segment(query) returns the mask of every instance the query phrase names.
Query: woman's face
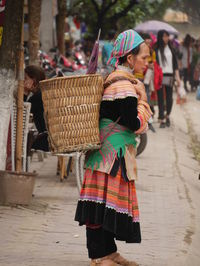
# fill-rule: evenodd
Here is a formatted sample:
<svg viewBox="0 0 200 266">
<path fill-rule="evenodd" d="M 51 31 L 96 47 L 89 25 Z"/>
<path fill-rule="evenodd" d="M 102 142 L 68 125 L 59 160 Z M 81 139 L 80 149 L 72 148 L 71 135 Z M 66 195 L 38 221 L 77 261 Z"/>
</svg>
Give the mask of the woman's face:
<svg viewBox="0 0 200 266">
<path fill-rule="evenodd" d="M 167 45 L 169 41 L 169 35 L 165 33 L 164 33 L 162 38 L 165 45 Z"/>
<path fill-rule="evenodd" d="M 24 84 L 24 90 L 27 92 L 31 92 L 32 91 L 34 86 L 33 87 L 34 83 L 34 80 L 31 78 L 25 73 Z"/>
<path fill-rule="evenodd" d="M 134 70 L 135 73 L 143 73 L 146 68 L 148 65 L 148 59 L 150 55 L 150 50 L 147 44 L 146 43 L 142 43 L 140 46 L 140 49 L 138 54 L 136 55 L 131 54 L 127 56 L 127 60 L 129 64 L 129 67 Z"/>
</svg>

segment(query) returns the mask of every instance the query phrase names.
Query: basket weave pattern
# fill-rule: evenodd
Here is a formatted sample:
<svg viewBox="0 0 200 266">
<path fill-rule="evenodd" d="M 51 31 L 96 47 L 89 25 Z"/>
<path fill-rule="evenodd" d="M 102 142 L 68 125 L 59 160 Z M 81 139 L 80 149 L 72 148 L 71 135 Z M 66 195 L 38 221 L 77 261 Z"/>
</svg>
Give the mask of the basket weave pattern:
<svg viewBox="0 0 200 266">
<path fill-rule="evenodd" d="M 52 152 L 57 153 L 65 153 L 75 151 L 81 151 L 98 148 L 100 146 L 99 129 L 99 110 L 103 92 L 103 78 L 99 75 L 95 74 L 93 75 L 71 76 L 51 79 L 40 82 L 42 93 L 42 97 L 44 108 L 44 115 L 48 130 L 50 147 Z"/>
</svg>

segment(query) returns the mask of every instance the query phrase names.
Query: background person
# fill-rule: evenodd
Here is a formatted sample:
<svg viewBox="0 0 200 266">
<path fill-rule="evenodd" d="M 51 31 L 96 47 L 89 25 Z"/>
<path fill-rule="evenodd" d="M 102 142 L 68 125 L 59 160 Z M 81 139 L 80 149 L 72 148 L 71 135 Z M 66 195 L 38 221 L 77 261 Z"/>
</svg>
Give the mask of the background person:
<svg viewBox="0 0 200 266">
<path fill-rule="evenodd" d="M 43 69 L 39 66 L 34 65 L 30 65 L 25 68 L 24 93 L 26 95 L 24 96 L 24 100 L 30 102 L 31 104 L 31 112 L 33 116 L 33 121 L 38 132 L 37 136 L 34 140 L 32 145 L 31 146 L 32 149 L 45 151 L 49 151 L 48 139 L 47 138 L 48 136 L 45 122 L 43 114 L 44 112 L 43 104 L 42 100 L 42 96 L 39 84 L 40 81 L 45 80 L 45 73 Z"/>
<path fill-rule="evenodd" d="M 115 31 L 111 30 L 110 32 L 109 30 L 108 36 L 108 40 L 106 41 L 105 42 L 102 48 L 102 62 L 103 66 L 107 66 L 108 59 L 109 59 L 113 49 L 114 45 L 114 43 Z"/>
<path fill-rule="evenodd" d="M 157 63 L 159 64 L 162 69 L 163 75 L 162 84 L 161 88 L 157 91 L 158 101 L 159 117 L 158 117 L 160 121 L 160 128 L 164 128 L 165 126 L 169 127 L 170 125 L 170 116 L 173 104 L 173 90 L 174 78 L 176 78 L 177 84 L 178 88 L 179 87 L 181 83 L 179 73 L 178 64 L 175 53 L 171 46 L 169 39 L 169 33 L 165 30 L 160 30 L 158 33 L 157 38 L 157 42 L 155 46 L 156 58 Z M 165 113 L 165 101 L 164 94 L 166 97 L 166 116 Z"/>
<path fill-rule="evenodd" d="M 147 101 L 150 106 L 152 113 L 153 111 L 153 116 L 155 112 L 153 104 L 151 102 L 151 95 L 154 90 L 154 64 L 156 60 L 156 57 L 155 52 L 152 47 L 152 40 L 150 34 L 142 32 L 140 35 L 142 37 L 149 48 L 150 50 L 150 55 L 148 59 L 148 65 L 144 72 L 145 73 L 134 73 L 135 77 L 142 81 L 144 84 L 147 97 Z M 151 119 L 148 121 L 149 130 L 150 128 L 154 133 L 155 131 L 155 130 L 152 124 L 153 122 L 153 118 L 149 118 Z"/>
<path fill-rule="evenodd" d="M 102 48 L 102 68 L 103 66 L 102 70 L 103 70 L 102 72 L 103 76 L 106 76 L 113 71 L 113 67 L 108 65 L 107 63 L 109 58 L 110 58 L 110 56 L 112 52 L 112 50 L 114 46 L 114 38 L 116 34 L 116 32 L 112 30 L 110 32 L 109 30 L 108 36 L 108 40 L 106 41 L 105 42 Z"/>
<path fill-rule="evenodd" d="M 191 73 L 191 66 L 193 54 L 193 50 L 192 47 L 193 41 L 192 37 L 188 34 L 187 34 L 184 39 L 183 43 L 180 48 L 181 58 L 181 69 L 183 77 L 184 83 L 184 87 L 187 92 L 189 91 L 187 87 L 187 81 L 189 81 L 190 83 L 191 77 L 190 79 Z"/>
<path fill-rule="evenodd" d="M 106 78 L 104 86 L 105 89 L 100 108 L 100 136 L 102 143 L 101 149 L 91 152 L 88 156 L 86 162 L 86 170 L 79 201 L 78 201 L 75 219 L 81 225 L 86 225 L 86 231 L 88 255 L 91 260 L 91 266 L 99 265 L 104 266 L 111 266 L 124 265 L 135 266 L 139 264 L 128 261 L 121 256 L 117 251 L 115 239 L 121 240 L 130 243 L 141 243 L 141 237 L 138 205 L 135 186 L 135 180 L 137 177 L 137 170 L 135 158 L 136 148 L 135 132 L 139 134 L 145 131 L 148 127 L 147 122 L 151 115 L 150 107 L 147 103 L 147 99 L 144 86 L 140 81 L 135 79 L 132 71 L 143 72 L 148 63 L 149 49 L 137 32 L 130 30 L 120 33 L 116 40 L 109 62 L 109 64 L 116 69 Z"/>
<path fill-rule="evenodd" d="M 193 47 L 193 56 L 191 64 L 191 91 L 196 91 L 198 84 L 199 86 L 200 78 L 200 43 L 197 39 Z"/>
</svg>

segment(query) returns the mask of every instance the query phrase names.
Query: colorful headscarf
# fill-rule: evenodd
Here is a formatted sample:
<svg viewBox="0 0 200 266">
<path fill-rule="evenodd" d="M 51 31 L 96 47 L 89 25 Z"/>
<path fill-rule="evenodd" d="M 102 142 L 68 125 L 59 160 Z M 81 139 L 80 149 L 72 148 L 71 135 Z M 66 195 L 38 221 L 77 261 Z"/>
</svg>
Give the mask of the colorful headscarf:
<svg viewBox="0 0 200 266">
<path fill-rule="evenodd" d="M 135 31 L 131 29 L 130 29 L 119 34 L 116 40 L 115 40 L 113 49 L 110 57 L 107 64 L 112 66 L 116 68 L 119 62 L 119 58 L 124 56 L 132 50 L 138 46 L 144 41 L 140 35 Z"/>
</svg>

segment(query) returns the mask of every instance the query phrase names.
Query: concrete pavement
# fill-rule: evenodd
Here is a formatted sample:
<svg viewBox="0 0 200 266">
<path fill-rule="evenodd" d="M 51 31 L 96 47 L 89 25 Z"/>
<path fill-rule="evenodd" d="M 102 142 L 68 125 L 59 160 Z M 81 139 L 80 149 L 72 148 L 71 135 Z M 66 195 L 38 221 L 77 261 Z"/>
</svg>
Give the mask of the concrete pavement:
<svg viewBox="0 0 200 266">
<path fill-rule="evenodd" d="M 142 266 L 200 266 L 199 248 L 200 244 L 200 213 L 199 209 L 200 193 L 200 181 L 198 177 L 200 170 L 200 165 L 196 159 L 198 155 L 200 131 L 200 101 L 196 101 L 194 94 L 189 94 L 187 103 L 182 106 L 174 104 L 172 115 L 172 124 L 171 128 L 160 129 L 158 123 L 154 123 L 157 133 L 148 132 L 148 145 L 144 153 L 138 157 L 139 179 L 136 185 L 140 209 L 142 236 L 142 244 L 126 244 L 122 242 L 117 243 L 120 252 L 129 259 L 135 260 Z M 0 266 L 6 266 L 82 266 L 89 265 L 85 243 L 85 232 L 84 227 L 79 227 L 73 219 L 78 195 L 75 178 L 73 174 L 61 184 L 56 174 L 56 157 L 49 156 L 42 162 L 38 162 L 35 157 L 30 167 L 40 173 L 37 178 L 32 203 L 27 207 L 10 207 L 0 206 Z"/>
</svg>

